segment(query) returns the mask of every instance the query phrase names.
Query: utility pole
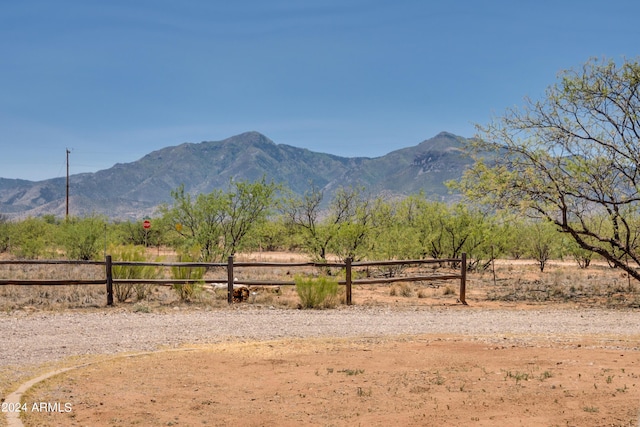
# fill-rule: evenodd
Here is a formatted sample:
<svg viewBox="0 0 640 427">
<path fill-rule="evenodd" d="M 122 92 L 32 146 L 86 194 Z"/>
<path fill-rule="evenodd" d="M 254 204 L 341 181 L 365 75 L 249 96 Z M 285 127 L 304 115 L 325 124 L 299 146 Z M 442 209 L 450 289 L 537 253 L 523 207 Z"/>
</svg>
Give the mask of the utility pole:
<svg viewBox="0 0 640 427">
<path fill-rule="evenodd" d="M 68 220 L 69 212 L 69 157 L 70 151 L 67 147 L 66 152 L 66 214 L 65 219 Z"/>
</svg>

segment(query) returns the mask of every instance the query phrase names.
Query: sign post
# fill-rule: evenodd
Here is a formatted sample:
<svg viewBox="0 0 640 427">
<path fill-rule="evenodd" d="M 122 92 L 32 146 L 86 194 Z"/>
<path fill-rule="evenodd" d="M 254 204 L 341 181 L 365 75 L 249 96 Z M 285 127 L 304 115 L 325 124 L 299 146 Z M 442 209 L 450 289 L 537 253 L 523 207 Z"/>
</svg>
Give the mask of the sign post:
<svg viewBox="0 0 640 427">
<path fill-rule="evenodd" d="M 148 237 L 148 232 L 151 227 L 151 222 L 149 217 L 145 217 L 142 224 L 144 231 L 144 237 L 145 249 L 148 245 L 148 241 L 147 243 Z"/>
</svg>

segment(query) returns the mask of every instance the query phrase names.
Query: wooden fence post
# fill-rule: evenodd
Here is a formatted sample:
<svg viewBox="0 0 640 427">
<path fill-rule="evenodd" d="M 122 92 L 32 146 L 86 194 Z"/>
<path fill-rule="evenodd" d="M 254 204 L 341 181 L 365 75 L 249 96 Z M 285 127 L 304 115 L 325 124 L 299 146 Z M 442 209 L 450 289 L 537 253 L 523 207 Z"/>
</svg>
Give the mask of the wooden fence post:
<svg viewBox="0 0 640 427">
<path fill-rule="evenodd" d="M 111 255 L 106 255 L 105 263 L 106 275 L 106 280 L 107 302 L 107 306 L 113 306 L 113 284 L 112 263 L 112 259 Z"/>
<path fill-rule="evenodd" d="M 228 278 L 228 304 L 233 304 L 234 279 L 233 264 L 233 260 L 234 258 L 232 254 L 228 258 L 228 264 L 227 268 Z"/>
<path fill-rule="evenodd" d="M 349 256 L 345 261 L 346 272 L 345 276 L 346 294 L 346 305 L 352 305 L 352 268 L 351 263 L 352 265 L 352 260 Z"/>
<path fill-rule="evenodd" d="M 467 266 L 466 253 L 461 253 L 461 273 L 460 294 L 459 299 L 462 304 L 467 305 L 466 298 L 466 278 Z"/>
</svg>

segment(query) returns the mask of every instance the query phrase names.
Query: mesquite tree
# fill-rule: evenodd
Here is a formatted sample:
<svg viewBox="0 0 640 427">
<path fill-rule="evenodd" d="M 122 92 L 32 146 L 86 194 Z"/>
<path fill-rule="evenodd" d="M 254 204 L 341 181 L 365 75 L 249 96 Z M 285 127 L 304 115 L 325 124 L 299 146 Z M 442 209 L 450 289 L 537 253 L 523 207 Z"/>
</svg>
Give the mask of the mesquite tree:
<svg viewBox="0 0 640 427">
<path fill-rule="evenodd" d="M 228 255 L 232 255 L 239 249 L 248 233 L 268 217 L 275 205 L 276 192 L 280 187 L 272 182 L 268 183 L 263 176 L 262 180 L 253 182 L 231 181 L 229 191 L 215 190 L 208 194 L 199 194 L 195 198 L 184 192 L 184 185 L 171 193 L 175 201 L 171 207 L 165 206 L 160 209 L 166 223 L 173 224 L 179 236 L 177 243 L 186 248 L 198 247 L 203 261 L 224 261 Z"/>
<path fill-rule="evenodd" d="M 327 209 L 323 209 L 324 192 L 315 187 L 300 196 L 293 196 L 287 200 L 282 209 L 287 222 L 301 234 L 304 249 L 315 261 L 326 262 L 329 251 L 341 259 L 352 258 L 359 260 L 366 254 L 368 241 L 373 229 L 373 210 L 376 202 L 367 197 L 361 188 L 339 188 L 334 195 Z"/>
<path fill-rule="evenodd" d="M 548 88 L 544 99 L 537 101 L 527 99 L 523 108 L 509 110 L 487 126 L 478 126 L 479 138 L 472 143 L 477 161 L 460 182 L 460 187 L 468 197 L 486 202 L 497 208 L 516 209 L 528 216 L 553 223 L 560 232 L 567 233 L 581 248 L 598 254 L 640 281 L 640 240 L 640 176 L 638 168 L 640 164 L 640 66 L 637 61 L 624 61 L 620 64 L 592 59 L 579 69 L 564 71 L 556 84 Z"/>
</svg>

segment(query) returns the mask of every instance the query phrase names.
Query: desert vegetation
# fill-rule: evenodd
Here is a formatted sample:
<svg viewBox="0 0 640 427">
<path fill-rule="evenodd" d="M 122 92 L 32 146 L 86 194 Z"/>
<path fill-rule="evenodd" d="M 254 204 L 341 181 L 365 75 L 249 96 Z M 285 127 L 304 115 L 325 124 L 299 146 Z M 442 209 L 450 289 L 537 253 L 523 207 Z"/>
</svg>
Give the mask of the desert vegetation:
<svg viewBox="0 0 640 427">
<path fill-rule="evenodd" d="M 487 279 L 494 289 L 486 292 L 486 298 L 535 301 L 593 299 L 610 301 L 619 293 L 632 305 L 637 304 L 636 281 L 640 279 L 640 215 L 638 211 L 638 124 L 640 65 L 635 61 L 616 62 L 591 60 L 580 69 L 563 72 L 557 84 L 549 87 L 545 100 L 529 101 L 524 109 L 510 111 L 479 130 L 482 137 L 469 142 L 476 161 L 460 181 L 449 183 L 465 197 L 454 205 L 430 200 L 423 194 L 414 194 L 398 200 L 369 195 L 366 188 L 339 188 L 328 201 L 322 189 L 312 185 L 302 196 L 264 178 L 251 182 L 231 180 L 226 190 L 215 190 L 208 194 L 189 195 L 181 185 L 171 193 L 174 202 L 160 207 L 149 228 L 136 221 L 118 222 L 99 216 L 60 219 L 51 215 L 10 221 L 0 214 L 0 253 L 6 258 L 97 260 L 111 253 L 117 257 L 151 261 L 153 249 L 188 255 L 191 261 L 223 262 L 231 255 L 279 251 L 299 255 L 323 264 L 334 258 L 343 261 L 458 258 L 467 253 L 468 272 Z M 536 278 L 524 273 L 507 280 L 508 292 L 500 288 L 502 281 L 495 269 L 498 260 L 531 260 L 539 271 Z M 572 280 L 568 288 L 547 269 L 555 262 L 575 264 L 574 277 L 608 278 L 606 284 Z M 172 288 L 181 301 L 195 301 L 207 294 L 197 284 Z M 153 292 L 146 287 L 118 289 L 119 301 L 144 300 Z M 137 270 L 135 266 L 116 273 L 131 278 L 147 278 L 159 273 L 152 268 Z M 391 294 L 426 296 L 426 292 L 402 285 L 391 288 Z M 212 274 L 208 271 L 174 269 L 173 278 Z M 5 276 L 23 272 L 0 271 Z"/>
<path fill-rule="evenodd" d="M 115 261 L 184 262 L 193 265 L 115 265 L 114 276 L 131 280 L 115 289 L 119 314 L 130 324 L 129 308 L 141 323 L 154 320 L 146 339 L 169 318 L 187 327 L 202 313 L 207 326 L 211 321 L 207 309 L 227 306 L 227 289 L 214 286 L 227 280 L 221 269 L 192 264 L 222 262 L 229 256 L 248 261 L 314 261 L 318 266 L 233 269 L 237 279 L 295 280 L 295 286 L 249 286 L 233 309 L 216 311 L 215 322 L 228 315 L 234 337 L 265 339 L 282 334 L 280 322 L 288 321 L 293 335 L 300 325 L 321 329 L 319 318 L 349 315 L 352 323 L 339 319 L 340 333 L 355 325 L 379 324 L 391 311 L 397 327 L 343 342 L 334 338 L 310 348 L 310 340 L 228 343 L 196 352 L 147 354 L 84 366 L 82 375 L 59 376 L 31 393 L 31 401 L 73 401 L 72 419 L 137 425 L 153 415 L 155 424 L 199 423 L 220 417 L 221 424 L 237 424 L 253 415 L 258 422 L 307 419 L 311 413 L 324 423 L 381 423 L 388 419 L 406 424 L 460 425 L 468 423 L 542 425 L 631 425 L 637 421 L 637 330 L 629 320 L 640 305 L 640 216 L 638 212 L 638 92 L 640 65 L 629 61 L 619 68 L 614 64 L 591 61 L 580 71 L 567 71 L 558 85 L 549 89 L 547 99 L 505 116 L 481 130 L 487 138 L 475 141 L 477 162 L 456 185 L 467 198 L 455 204 L 439 203 L 419 193 L 397 201 L 367 195 L 365 188 L 341 188 L 330 201 L 315 186 L 300 197 L 267 180 L 230 183 L 228 190 L 190 196 L 181 186 L 172 193 L 174 203 L 161 207 L 147 229 L 139 222 L 118 222 L 97 216 L 61 219 L 50 216 L 12 221 L 0 216 L 0 260 L 51 258 L 84 261 L 77 264 L 0 264 L 0 279 L 103 278 L 102 266 L 85 262 L 111 255 Z M 337 308 L 343 297 L 338 283 L 344 273 L 330 261 L 441 259 L 430 272 L 454 269 L 462 253 L 468 256 L 467 301 L 482 309 L 417 310 L 419 306 L 456 305 L 456 290 L 447 280 L 354 286 L 354 302 L 363 307 L 342 312 L 268 311 L 273 308 Z M 105 286 L 26 286 L 0 285 L 0 311 L 16 311 L 103 308 Z M 357 277 L 401 277 L 423 267 L 396 265 L 381 268 L 361 266 L 352 273 Z M 52 322 L 77 313 L 49 316 L 20 315 L 20 322 Z M 406 325 L 420 324 L 428 331 L 423 337 L 407 335 Z M 174 316 L 146 316 L 142 313 L 194 309 Z M 27 416 L 32 425 L 46 425 L 46 416 L 36 413 Z M 144 378 L 143 401 L 138 388 L 131 389 L 131 378 Z M 75 336 L 67 333 L 65 344 L 55 348 L 63 355 Z M 166 286 L 143 284 L 149 278 L 166 278 Z M 95 313 L 81 313 L 83 329 Z M 595 310 L 565 310 L 558 307 L 599 307 Z M 451 336 L 453 322 L 465 326 Z M 631 325 L 620 333 L 613 325 Z M 199 327 L 207 338 L 215 332 Z M 178 377 L 182 388 L 170 387 Z M 400 334 L 393 340 L 383 334 Z M 243 315 L 248 321 L 237 327 Z"/>
<path fill-rule="evenodd" d="M 421 194 L 394 201 L 365 198 L 363 189 L 344 189 L 323 208 L 321 191 L 315 190 L 298 199 L 285 193 L 264 200 L 260 208 L 252 207 L 254 213 L 242 213 L 250 202 L 234 201 L 236 207 L 222 212 L 220 206 L 224 201 L 261 194 L 255 187 L 268 185 L 259 181 L 252 184 L 249 196 L 246 189 L 236 193 L 216 194 L 216 205 L 206 207 L 206 197 L 197 202 L 178 192 L 176 205 L 163 207 L 161 215 L 151 218 L 152 228 L 144 230 L 141 222 L 116 222 L 97 216 L 64 220 L 50 216 L 14 221 L 0 221 L 1 259 L 40 259 L 103 260 L 108 253 L 114 261 L 171 262 L 219 262 L 233 252 L 239 260 L 270 260 L 271 254 L 279 254 L 279 261 L 313 261 L 321 263 L 351 257 L 356 260 L 450 258 L 467 252 L 470 289 L 476 301 L 541 303 L 546 302 L 593 304 L 634 307 L 639 305 L 636 281 L 628 274 L 599 255 L 581 248 L 553 223 L 500 213 L 488 214 L 462 203 L 451 205 L 430 201 Z M 131 304 L 135 310 L 148 311 L 180 302 L 212 307 L 226 305 L 226 289 L 204 284 L 215 279 L 226 279 L 222 269 L 189 267 L 115 266 L 114 277 L 121 279 L 193 279 L 195 283 L 164 286 L 131 283 L 115 285 L 114 293 L 117 303 Z M 104 305 L 104 288 L 97 286 L 1 286 L 2 309 L 9 310 L 25 306 L 37 308 L 75 307 L 99 307 Z M 390 300 L 397 304 L 427 304 L 437 300 L 456 300 L 455 284 L 444 282 L 428 283 L 401 283 L 387 286 L 375 285 L 357 288 L 356 303 Z M 45 267 L 0 265 L 0 279 L 104 278 L 103 267 L 89 265 Z M 264 305 L 328 307 L 342 301 L 340 295 L 326 302 L 309 303 L 312 289 L 301 294 L 300 286 L 252 289 L 250 303 Z M 290 280 L 296 275 L 307 275 L 319 287 L 318 277 L 336 278 L 343 274 L 339 269 L 323 268 L 301 270 L 281 269 L 246 269 L 238 273 L 249 279 Z M 361 269 L 354 273 L 360 276 L 400 276 L 408 273 L 402 265 L 375 269 Z M 446 270 L 454 265 L 434 265 L 432 272 Z M 227 238 L 235 239 L 233 245 L 224 245 Z"/>
<path fill-rule="evenodd" d="M 603 259 L 597 255 L 581 249 L 552 224 L 501 213 L 490 214 L 463 203 L 452 205 L 431 201 L 421 194 L 395 201 L 364 198 L 363 190 L 345 189 L 326 207 L 322 207 L 322 193 L 318 191 L 299 200 L 291 198 L 265 201 L 260 214 L 249 215 L 236 208 L 226 213 L 213 206 L 196 211 L 183 212 L 192 222 L 177 219 L 174 210 L 185 209 L 189 199 L 180 201 L 177 206 L 163 208 L 164 214 L 151 218 L 152 228 L 144 230 L 141 221 L 117 222 L 98 216 L 64 219 L 48 216 L 11 221 L 0 217 L 0 254 L 15 259 L 45 259 L 100 260 L 109 252 L 117 253 L 128 247 L 139 247 L 150 253 L 154 247 L 159 252 L 165 248 L 188 255 L 193 261 L 224 262 L 230 254 L 280 251 L 303 255 L 314 261 L 326 262 L 330 257 L 341 260 L 349 257 L 356 261 L 365 260 L 456 258 L 467 252 L 470 270 L 486 271 L 494 259 L 534 259 L 542 272 L 548 260 L 574 260 L 580 267 L 587 268 L 592 259 Z M 232 193 L 220 197 L 233 198 Z"/>
</svg>

